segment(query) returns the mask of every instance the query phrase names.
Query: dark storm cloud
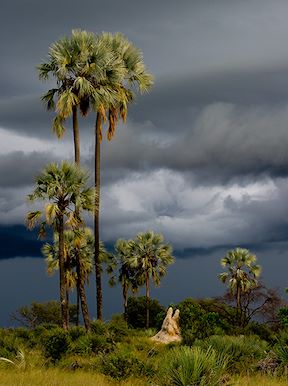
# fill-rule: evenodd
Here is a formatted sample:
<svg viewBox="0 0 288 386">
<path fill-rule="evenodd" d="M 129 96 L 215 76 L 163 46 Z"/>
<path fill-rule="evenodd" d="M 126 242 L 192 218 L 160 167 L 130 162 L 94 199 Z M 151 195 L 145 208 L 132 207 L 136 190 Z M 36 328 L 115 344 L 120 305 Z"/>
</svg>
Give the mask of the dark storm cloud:
<svg viewBox="0 0 288 386">
<path fill-rule="evenodd" d="M 32 232 L 27 230 L 24 226 L 20 225 L 10 226 L 4 226 L 0 225 L 0 242 L 1 246 L 0 251 L 0 260 L 12 258 L 21 256 L 22 257 L 38 257 L 41 255 L 40 250 L 43 243 L 37 239 L 37 232 L 35 231 Z"/>
<path fill-rule="evenodd" d="M 48 163 L 54 161 L 55 163 L 55 157 L 52 157 L 51 153 L 40 153 L 35 151 L 29 154 L 27 154 L 21 151 L 16 151 L 4 155 L 0 155 L 0 174 L 1 188 L 13 188 L 26 186 L 34 184 L 34 178 L 40 173 L 42 168 Z"/>
</svg>

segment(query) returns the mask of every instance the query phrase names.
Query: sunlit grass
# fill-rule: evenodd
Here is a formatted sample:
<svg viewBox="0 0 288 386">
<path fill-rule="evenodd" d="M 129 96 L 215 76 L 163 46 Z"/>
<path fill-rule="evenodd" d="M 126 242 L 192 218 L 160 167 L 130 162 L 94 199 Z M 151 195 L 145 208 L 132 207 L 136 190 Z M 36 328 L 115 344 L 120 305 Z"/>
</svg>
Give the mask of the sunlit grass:
<svg viewBox="0 0 288 386">
<path fill-rule="evenodd" d="M 281 379 L 274 377 L 263 376 L 259 375 L 247 376 L 242 376 L 238 376 L 232 377 L 231 382 L 230 384 L 234 386 L 287 386 L 288 384 L 288 380 L 286 379 Z"/>
<path fill-rule="evenodd" d="M 119 385 L 124 386 L 142 386 L 147 385 L 147 381 L 144 379 L 135 379 L 118 382 L 110 380 L 106 377 L 100 374 L 78 370 L 74 372 L 61 370 L 62 369 L 43 369 L 27 371 L 17 371 L 10 369 L 0 369 L 0 386 L 51 386 L 96 386 L 94 385 L 109 386 Z"/>
</svg>

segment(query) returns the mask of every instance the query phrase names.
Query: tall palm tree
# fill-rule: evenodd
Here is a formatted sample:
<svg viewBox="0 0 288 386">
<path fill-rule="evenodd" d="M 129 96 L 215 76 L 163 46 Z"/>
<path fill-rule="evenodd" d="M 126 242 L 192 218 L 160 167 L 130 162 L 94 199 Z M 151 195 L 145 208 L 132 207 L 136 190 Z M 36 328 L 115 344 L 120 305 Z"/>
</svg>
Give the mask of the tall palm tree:
<svg viewBox="0 0 288 386">
<path fill-rule="evenodd" d="M 113 34 L 107 33 L 103 33 L 98 40 L 99 44 L 103 44 L 112 55 L 113 61 L 108 65 L 106 73 L 107 77 L 105 81 L 100 81 L 95 77 L 96 85 L 105 92 L 105 97 L 101 103 L 94 103 L 94 108 L 96 111 L 95 134 L 95 189 L 97 196 L 97 200 L 95 203 L 94 226 L 95 250 L 95 266 L 96 282 L 97 304 L 97 318 L 102 320 L 103 316 L 101 272 L 101 264 L 99 254 L 99 247 L 100 233 L 99 229 L 100 209 L 100 146 L 102 138 L 102 126 L 108 115 L 108 124 L 107 137 L 109 141 L 114 137 L 119 116 L 125 123 L 127 114 L 128 104 L 134 100 L 134 89 L 142 93 L 147 91 L 152 87 L 153 79 L 146 69 L 143 60 L 142 52 L 138 49 L 120 33 Z"/>
<path fill-rule="evenodd" d="M 80 213 L 84 210 L 90 212 L 94 211 L 95 193 L 94 189 L 85 187 L 89 176 L 87 173 L 75 165 L 72 165 L 67 162 L 63 161 L 60 166 L 54 163 L 50 164 L 44 168 L 43 173 L 36 178 L 35 188 L 32 193 L 28 195 L 28 199 L 33 202 L 37 200 L 46 201 L 45 208 L 45 212 L 41 211 L 36 211 L 28 213 L 27 218 L 27 225 L 30 230 L 38 223 L 40 223 L 40 236 L 45 236 L 45 231 L 46 225 L 52 225 L 54 232 L 58 232 L 59 242 L 59 264 L 60 286 L 60 294 L 61 312 L 63 323 L 63 328 L 68 330 L 68 322 L 69 318 L 68 311 L 68 306 L 66 296 L 66 290 L 67 286 L 65 277 L 64 232 L 65 226 L 76 229 L 84 223 Z M 41 221 L 44 214 L 44 219 L 41 223 Z M 77 212 L 73 209 L 78 208 Z"/>
<path fill-rule="evenodd" d="M 96 41 L 94 34 L 89 32 L 78 30 L 72 30 L 72 37 L 64 37 L 52 45 L 49 50 L 49 56 L 47 61 L 38 66 L 39 76 L 41 80 L 47 80 L 52 77 L 57 83 L 57 88 L 50 89 L 42 98 L 48 110 L 56 110 L 57 114 L 53 121 L 53 130 L 60 139 L 65 133 L 64 121 L 72 115 L 73 137 L 74 143 L 75 163 L 80 167 L 80 136 L 78 124 L 78 109 L 84 117 L 89 109 L 90 102 L 98 105 L 103 104 L 103 100 L 107 100 L 107 94 L 104 89 L 99 90 L 99 87 L 94 88 L 93 82 L 96 77 L 98 82 L 105 80 L 106 78 L 107 63 L 111 63 L 111 54 L 106 48 L 103 43 Z M 85 292 L 81 271 L 80 253 L 78 251 L 77 268 L 78 274 L 77 278 L 78 282 L 77 287 L 77 300 L 80 296 L 79 291 Z M 82 300 L 81 305 L 87 312 L 82 309 L 83 317 L 87 322 L 88 304 L 83 302 L 85 297 L 81 296 Z"/>
<path fill-rule="evenodd" d="M 132 258 L 131 265 L 137 269 L 138 281 L 145 285 L 146 293 L 146 327 L 149 328 L 149 315 L 150 293 L 150 283 L 151 279 L 156 286 L 160 286 L 161 279 L 166 273 L 167 267 L 174 262 L 174 258 L 172 255 L 172 249 L 171 245 L 164 243 L 164 239 L 163 236 L 152 231 L 146 231 L 148 232 L 138 234 L 131 244 L 131 256 Z"/>
<path fill-rule="evenodd" d="M 257 287 L 258 283 L 257 279 L 260 275 L 261 271 L 261 267 L 255 263 L 257 259 L 256 255 L 251 254 L 249 250 L 240 248 L 235 249 L 231 250 L 221 259 L 221 266 L 227 268 L 227 272 L 224 272 L 219 275 L 219 279 L 224 283 L 228 283 L 229 288 L 232 294 L 235 295 L 236 301 L 236 306 L 237 316 L 239 319 L 241 325 L 243 316 L 242 303 L 242 299 L 243 295 L 253 288 Z"/>
</svg>

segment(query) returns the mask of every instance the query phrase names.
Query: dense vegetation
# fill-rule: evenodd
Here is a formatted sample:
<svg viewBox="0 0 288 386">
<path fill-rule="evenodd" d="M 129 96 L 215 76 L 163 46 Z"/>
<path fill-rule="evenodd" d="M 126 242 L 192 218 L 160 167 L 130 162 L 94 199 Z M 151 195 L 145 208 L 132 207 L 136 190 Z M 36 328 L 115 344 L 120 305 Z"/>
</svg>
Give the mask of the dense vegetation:
<svg viewBox="0 0 288 386">
<path fill-rule="evenodd" d="M 174 261 L 171 245 L 165 241 L 163 236 L 151 230 L 138 233 L 133 239 L 116 241 L 114 251 L 107 252 L 99 239 L 100 193 L 100 145 L 105 122 L 107 122 L 107 140 L 113 139 L 119 118 L 125 123 L 129 104 L 135 99 L 134 91 L 145 92 L 151 88 L 153 81 L 144 64 L 141 52 L 121 34 L 104 33 L 99 35 L 77 30 L 69 37 L 62 38 L 50 47 L 48 59 L 38 67 L 41 80 L 53 79 L 57 84 L 42 97 L 48 109 L 55 112 L 52 128 L 60 139 L 64 134 L 66 120 L 72 117 L 75 163 L 64 161 L 60 164 L 52 163 L 46 166 L 36 179 L 34 189 L 28 197 L 31 201 L 41 201 L 44 207 L 27 214 L 27 226 L 31 229 L 39 224 L 39 236 L 45 238 L 47 225 L 53 229 L 53 240 L 43 245 L 42 252 L 46 259 L 48 273 L 59 271 L 60 302 L 53 301 L 45 304 L 34 303 L 16 310 L 12 317 L 22 327 L 0 330 L 0 382 L 6 385 L 24 384 L 47 385 L 47 378 L 53 384 L 110 385 L 117 384 L 170 386 L 209 385 L 287 385 L 288 353 L 288 309 L 275 291 L 266 288 L 260 280 L 261 267 L 256 263 L 257 257 L 246 249 L 237 248 L 230 251 L 220 260 L 224 270 L 218 277 L 228 288 L 223 298 L 198 300 L 189 297 L 173 307 L 180 310 L 181 344 L 158 344 L 149 339 L 161 326 L 168 305 L 160 305 L 158 301 L 150 298 L 150 285 L 159 285 L 168 268 Z M 80 138 L 78 112 L 84 117 L 92 111 L 95 115 L 95 187 L 88 186 L 89 174 L 80 167 Z M 121 284 L 123 299 L 123 315 L 114 316 L 111 321 L 103 324 L 102 275 L 104 268 L 110 276 L 110 285 Z M 91 320 L 86 297 L 86 283 L 94 268 L 96 279 L 97 320 Z M 85 212 L 94 214 L 94 232 L 85 225 Z M 75 286 L 77 293 L 77 305 L 70 304 L 70 292 Z M 145 287 L 145 296 L 137 296 L 140 287 Z"/>
</svg>

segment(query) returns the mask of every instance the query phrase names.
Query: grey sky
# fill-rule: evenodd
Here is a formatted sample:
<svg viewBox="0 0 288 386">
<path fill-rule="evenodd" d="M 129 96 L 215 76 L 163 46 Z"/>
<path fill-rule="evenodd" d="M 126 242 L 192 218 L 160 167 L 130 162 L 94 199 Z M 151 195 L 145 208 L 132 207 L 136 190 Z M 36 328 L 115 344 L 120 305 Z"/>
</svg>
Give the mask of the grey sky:
<svg viewBox="0 0 288 386">
<path fill-rule="evenodd" d="M 34 0 L 12 0 L 2 3 L 0 18 L 1 69 L 0 74 L 0 225 L 0 235 L 4 228 L 23 224 L 27 207 L 25 196 L 32 187 L 34 177 L 47 162 L 73 158 L 72 134 L 68 123 L 65 139 L 60 142 L 53 137 L 50 127 L 53 114 L 46 112 L 39 98 L 52 83 L 43 83 L 38 80 L 36 67 L 47 55 L 49 45 L 76 27 L 99 33 L 103 31 L 122 32 L 143 51 L 144 61 L 155 77 L 155 86 L 149 94 L 138 98 L 136 104 L 130 107 L 127 125 L 119 125 L 116 137 L 111 143 L 102 142 L 102 239 L 112 244 L 118 237 L 133 237 L 137 231 L 152 229 L 162 232 L 177 250 L 208 249 L 250 245 L 268 258 L 261 246 L 267 246 L 271 259 L 286 251 L 288 174 L 288 74 L 287 25 L 288 3 L 283 0 L 207 0 L 171 2 L 163 1 L 114 1 L 84 0 L 80 3 L 73 0 L 43 2 Z M 81 122 L 81 147 L 83 164 L 92 170 L 93 160 L 93 115 Z M 15 239 L 19 240 L 19 253 L 1 251 L 0 258 L 21 256 L 21 238 L 15 230 Z M 177 275 L 182 275 L 179 267 Z"/>
</svg>

